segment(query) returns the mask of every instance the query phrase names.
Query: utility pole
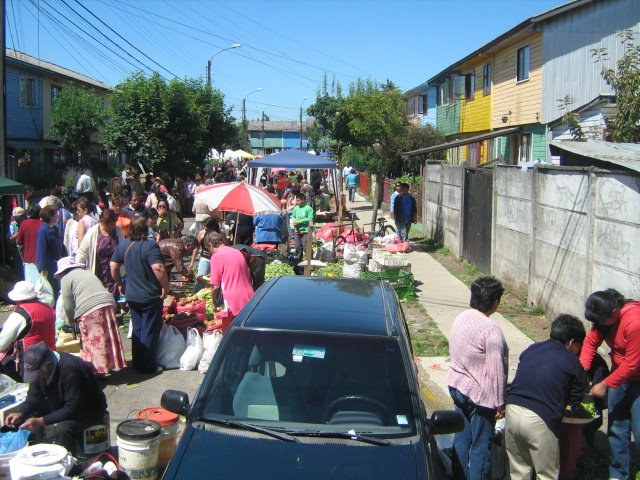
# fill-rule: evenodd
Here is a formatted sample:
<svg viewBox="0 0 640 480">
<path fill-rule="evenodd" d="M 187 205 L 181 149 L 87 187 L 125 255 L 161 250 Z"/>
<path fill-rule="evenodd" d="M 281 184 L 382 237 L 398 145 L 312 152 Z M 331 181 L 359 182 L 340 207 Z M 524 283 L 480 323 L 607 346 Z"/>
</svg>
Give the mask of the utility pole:
<svg viewBox="0 0 640 480">
<path fill-rule="evenodd" d="M 304 102 L 308 99 L 308 97 L 304 97 L 300 105 L 300 138 L 299 147 L 301 151 L 303 147 L 303 122 L 302 124 L 303 116 L 303 108 L 302 106 Z"/>
<path fill-rule="evenodd" d="M 210 86 L 211 84 L 211 71 L 212 61 L 216 56 L 225 51 L 242 47 L 242 45 L 238 43 L 230 46 L 231 47 L 224 48 L 220 50 L 210 58 L 209 59 L 207 63 L 207 85 Z"/>
<path fill-rule="evenodd" d="M 242 148 L 246 148 L 247 136 L 247 131 L 246 110 L 246 98 L 247 97 L 243 98 L 242 111 L 243 134 L 243 143 Z"/>
</svg>

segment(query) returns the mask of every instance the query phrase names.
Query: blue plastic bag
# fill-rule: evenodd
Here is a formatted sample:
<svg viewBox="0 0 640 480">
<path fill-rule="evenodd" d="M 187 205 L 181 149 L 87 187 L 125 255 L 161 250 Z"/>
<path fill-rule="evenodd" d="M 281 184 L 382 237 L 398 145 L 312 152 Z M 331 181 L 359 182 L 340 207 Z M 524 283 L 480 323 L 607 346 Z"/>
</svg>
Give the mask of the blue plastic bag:
<svg viewBox="0 0 640 480">
<path fill-rule="evenodd" d="M 0 433 L 0 454 L 4 454 L 13 452 L 19 450 L 23 448 L 27 445 L 30 432 L 28 430 L 20 429 L 19 430 Z"/>
</svg>

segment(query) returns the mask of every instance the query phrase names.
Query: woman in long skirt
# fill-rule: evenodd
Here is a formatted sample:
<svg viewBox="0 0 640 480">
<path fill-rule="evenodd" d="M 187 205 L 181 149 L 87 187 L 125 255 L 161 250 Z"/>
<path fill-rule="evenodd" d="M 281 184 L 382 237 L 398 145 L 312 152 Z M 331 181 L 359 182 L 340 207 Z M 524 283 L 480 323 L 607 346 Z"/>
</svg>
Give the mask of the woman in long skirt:
<svg viewBox="0 0 640 480">
<path fill-rule="evenodd" d="M 59 260 L 55 276 L 60 279 L 63 305 L 68 319 L 75 319 L 80 331 L 82 343 L 81 358 L 93 364 L 98 374 L 105 375 L 112 371 L 117 371 L 127 366 L 123 347 L 115 315 L 116 311 L 116 305 L 113 295 L 106 290 L 98 278 L 92 273 L 84 269 L 84 265 L 75 261 L 70 257 L 66 257 Z"/>
</svg>

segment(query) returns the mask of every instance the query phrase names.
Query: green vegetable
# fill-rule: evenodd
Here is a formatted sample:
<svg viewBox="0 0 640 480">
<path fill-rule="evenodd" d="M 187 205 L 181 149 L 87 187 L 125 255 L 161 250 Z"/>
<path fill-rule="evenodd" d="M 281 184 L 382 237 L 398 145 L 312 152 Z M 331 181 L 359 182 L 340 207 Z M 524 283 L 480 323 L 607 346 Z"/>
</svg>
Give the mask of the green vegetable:
<svg viewBox="0 0 640 480">
<path fill-rule="evenodd" d="M 312 276 L 328 276 L 343 277 L 343 268 L 342 264 L 338 263 L 328 263 L 327 265 L 316 270 L 312 272 Z"/>
<path fill-rule="evenodd" d="M 265 280 L 269 279 L 276 276 L 291 276 L 296 274 L 290 264 L 284 263 L 277 263 L 273 262 L 265 265 Z"/>
<path fill-rule="evenodd" d="M 585 419 L 596 418 L 600 416 L 600 413 L 597 409 L 592 399 L 587 399 L 576 405 L 571 406 L 567 406 L 565 413 L 565 417 L 572 418 L 578 418 Z"/>
</svg>

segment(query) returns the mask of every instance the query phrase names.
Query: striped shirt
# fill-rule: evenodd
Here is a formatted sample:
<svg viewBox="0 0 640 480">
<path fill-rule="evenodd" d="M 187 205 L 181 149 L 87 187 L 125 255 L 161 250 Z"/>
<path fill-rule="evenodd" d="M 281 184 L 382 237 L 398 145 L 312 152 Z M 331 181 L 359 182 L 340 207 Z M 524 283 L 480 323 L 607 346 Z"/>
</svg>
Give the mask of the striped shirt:
<svg viewBox="0 0 640 480">
<path fill-rule="evenodd" d="M 454 322 L 449 340 L 450 354 L 451 360 L 447 380 L 448 385 L 454 388 L 471 399 L 474 404 L 487 408 L 496 409 L 505 405 L 505 393 L 507 373 L 508 348 L 503 334 L 497 323 L 476 309 L 470 309 L 460 313 Z"/>
</svg>

